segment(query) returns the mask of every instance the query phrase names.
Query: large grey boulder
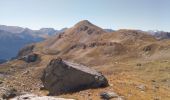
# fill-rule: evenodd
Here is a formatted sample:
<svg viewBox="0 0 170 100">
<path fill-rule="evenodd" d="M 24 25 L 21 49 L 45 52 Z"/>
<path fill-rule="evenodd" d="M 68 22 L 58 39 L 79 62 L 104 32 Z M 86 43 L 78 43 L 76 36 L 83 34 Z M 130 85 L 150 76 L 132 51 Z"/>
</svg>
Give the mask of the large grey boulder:
<svg viewBox="0 0 170 100">
<path fill-rule="evenodd" d="M 108 82 L 106 78 L 100 73 L 99 73 L 93 69 L 90 69 L 90 68 L 83 65 L 81 65 L 77 64 L 62 60 L 63 59 L 59 58 L 57 59 L 53 59 L 48 65 L 44 71 L 43 75 L 41 79 L 45 88 L 50 91 L 50 95 L 57 95 L 69 92 L 73 92 L 78 91 L 83 89 L 94 88 L 103 87 L 108 86 Z"/>
</svg>

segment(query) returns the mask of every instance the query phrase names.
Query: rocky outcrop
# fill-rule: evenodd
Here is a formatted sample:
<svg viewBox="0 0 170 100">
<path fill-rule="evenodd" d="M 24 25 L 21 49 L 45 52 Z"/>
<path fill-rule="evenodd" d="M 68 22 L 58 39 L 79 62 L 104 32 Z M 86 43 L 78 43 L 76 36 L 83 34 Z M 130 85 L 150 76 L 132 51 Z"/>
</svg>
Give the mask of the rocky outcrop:
<svg viewBox="0 0 170 100">
<path fill-rule="evenodd" d="M 61 58 L 57 58 L 59 59 L 54 59 L 49 63 L 47 67 L 44 71 L 43 75 L 41 79 L 45 88 L 50 91 L 50 95 L 57 95 L 69 92 L 73 92 L 78 91 L 83 89 L 92 88 L 104 87 L 108 85 L 108 82 L 106 78 L 100 73 L 99 73 L 96 71 L 87 67 L 87 66 L 77 64 L 62 60 Z"/>
<path fill-rule="evenodd" d="M 32 51 L 33 53 L 33 50 L 35 46 L 34 44 L 29 44 L 31 45 L 28 45 L 21 49 L 18 54 L 18 57 L 24 56 L 30 54 Z"/>
<path fill-rule="evenodd" d="M 77 48 L 84 48 L 82 49 L 91 48 L 104 46 L 114 46 L 119 48 L 123 48 L 123 45 L 121 43 L 113 42 L 94 42 L 86 44 L 84 43 L 79 43 L 72 46 L 71 46 L 69 50 L 71 50 Z"/>
<path fill-rule="evenodd" d="M 38 54 L 32 53 L 27 55 L 26 55 L 19 58 L 19 59 L 24 61 L 28 63 L 37 61 L 39 59 Z"/>
</svg>

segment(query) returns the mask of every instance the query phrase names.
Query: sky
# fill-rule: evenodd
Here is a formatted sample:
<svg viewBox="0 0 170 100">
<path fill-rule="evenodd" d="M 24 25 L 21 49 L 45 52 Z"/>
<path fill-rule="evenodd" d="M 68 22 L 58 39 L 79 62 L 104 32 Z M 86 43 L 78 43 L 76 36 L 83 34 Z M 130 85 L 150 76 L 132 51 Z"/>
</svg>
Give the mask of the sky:
<svg viewBox="0 0 170 100">
<path fill-rule="evenodd" d="M 115 30 L 120 29 L 129 29 L 152 30 L 157 30 L 170 31 L 170 0 L 0 0 L 0 23 L 1 25 L 5 25 L 27 27 L 33 29 L 38 29 L 44 27 L 52 27 L 56 29 L 60 29 L 66 27 L 70 27 L 82 20 L 88 20 L 94 24 L 100 27 L 105 28 L 110 28 Z"/>
</svg>

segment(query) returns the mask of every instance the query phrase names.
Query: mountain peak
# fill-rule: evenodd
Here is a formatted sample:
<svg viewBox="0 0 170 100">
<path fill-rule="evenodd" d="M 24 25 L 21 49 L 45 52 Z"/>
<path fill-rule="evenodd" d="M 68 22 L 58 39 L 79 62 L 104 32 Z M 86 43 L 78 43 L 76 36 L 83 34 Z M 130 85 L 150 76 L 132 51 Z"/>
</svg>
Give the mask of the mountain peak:
<svg viewBox="0 0 170 100">
<path fill-rule="evenodd" d="M 79 22 L 74 26 L 86 25 L 88 26 L 89 24 L 90 26 L 93 25 L 92 23 L 87 20 L 83 20 Z"/>
<path fill-rule="evenodd" d="M 101 28 L 93 24 L 87 20 L 83 20 L 81 21 L 76 24 L 71 28 L 68 30 L 67 29 L 68 33 L 78 33 L 82 32 L 82 31 L 87 33 L 90 34 L 96 34 L 105 33 L 105 31 Z"/>
</svg>

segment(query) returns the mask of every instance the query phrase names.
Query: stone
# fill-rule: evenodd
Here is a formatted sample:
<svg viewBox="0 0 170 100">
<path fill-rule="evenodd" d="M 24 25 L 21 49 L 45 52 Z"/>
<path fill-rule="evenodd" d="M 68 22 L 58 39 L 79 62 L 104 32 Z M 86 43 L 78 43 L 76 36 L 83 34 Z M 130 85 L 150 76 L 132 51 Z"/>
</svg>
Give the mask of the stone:
<svg viewBox="0 0 170 100">
<path fill-rule="evenodd" d="M 25 56 L 33 52 L 33 50 L 35 46 L 35 44 L 30 44 L 26 46 L 21 49 L 18 54 L 17 57 L 20 57 Z"/>
<path fill-rule="evenodd" d="M 40 96 L 33 94 L 23 94 L 25 95 L 21 95 L 11 99 L 9 100 L 75 100 L 73 99 L 69 99 L 61 98 L 57 98 L 49 96 Z"/>
<path fill-rule="evenodd" d="M 13 89 L 4 89 L 5 91 L 2 95 L 2 99 L 9 99 L 14 97 L 18 95 L 17 90 Z"/>
<path fill-rule="evenodd" d="M 32 53 L 30 54 L 29 54 L 25 56 L 23 56 L 20 58 L 19 59 L 24 61 L 28 63 L 37 61 L 38 57 L 38 54 Z"/>
<path fill-rule="evenodd" d="M 146 90 L 146 86 L 142 84 L 137 86 L 136 87 L 142 91 L 145 91 Z"/>
<path fill-rule="evenodd" d="M 138 63 L 137 66 L 142 66 L 142 64 Z"/>
<path fill-rule="evenodd" d="M 65 93 L 79 91 L 84 89 L 93 88 L 104 87 L 108 86 L 108 82 L 106 78 L 100 73 L 86 66 L 73 63 L 63 60 L 60 58 L 56 59 L 53 59 L 47 66 L 44 71 L 41 79 L 44 86 L 47 90 L 49 90 L 50 95 L 59 95 Z"/>
<path fill-rule="evenodd" d="M 101 98 L 101 99 L 108 100 L 112 99 L 113 98 L 119 98 L 119 95 L 117 93 L 113 92 L 103 92 L 100 94 Z"/>
</svg>

